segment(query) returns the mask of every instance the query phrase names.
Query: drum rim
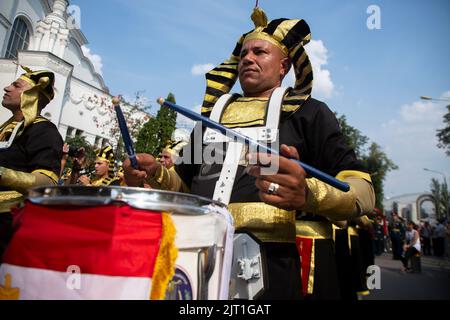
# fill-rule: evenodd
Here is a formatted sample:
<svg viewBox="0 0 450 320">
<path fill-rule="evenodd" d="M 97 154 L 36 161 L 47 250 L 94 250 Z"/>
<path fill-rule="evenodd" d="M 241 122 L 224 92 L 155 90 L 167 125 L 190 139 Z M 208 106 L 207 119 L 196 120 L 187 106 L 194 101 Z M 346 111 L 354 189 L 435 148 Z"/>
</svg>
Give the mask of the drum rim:
<svg viewBox="0 0 450 320">
<path fill-rule="evenodd" d="M 193 215 L 202 215 L 211 213 L 210 205 L 221 207 L 226 209 L 226 205 L 221 202 L 192 194 L 162 190 L 138 188 L 134 187 L 108 186 L 55 186 L 44 186 L 32 188 L 29 192 L 27 199 L 33 204 L 54 206 L 61 205 L 76 205 L 84 207 L 100 205 L 119 204 L 125 204 L 137 209 L 163 211 Z M 145 195 L 145 194 L 153 196 L 158 195 L 162 198 L 158 202 L 153 199 L 148 199 L 148 201 L 139 201 L 135 195 Z M 177 203 L 167 200 L 171 196 L 178 197 L 178 200 L 183 199 L 183 201 Z M 96 197 L 87 194 L 91 191 L 97 193 Z M 60 193 L 54 194 L 56 189 Z"/>
</svg>

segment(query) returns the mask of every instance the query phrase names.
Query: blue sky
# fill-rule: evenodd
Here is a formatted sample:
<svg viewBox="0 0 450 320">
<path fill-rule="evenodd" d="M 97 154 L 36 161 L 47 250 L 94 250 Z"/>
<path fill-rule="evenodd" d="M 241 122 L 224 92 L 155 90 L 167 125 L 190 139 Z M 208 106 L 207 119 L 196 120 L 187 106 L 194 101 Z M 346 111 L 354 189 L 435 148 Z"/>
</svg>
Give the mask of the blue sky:
<svg viewBox="0 0 450 320">
<path fill-rule="evenodd" d="M 450 2 L 446 0 L 421 1 L 417 0 L 366 1 L 362 0 L 342 1 L 320 0 L 315 1 L 295 0 L 260 0 L 260 5 L 271 19 L 280 17 L 305 19 L 311 27 L 313 41 L 306 47 L 313 61 L 315 78 L 313 96 L 326 102 L 332 110 L 347 116 L 348 122 L 381 146 L 391 159 L 398 165 L 399 169 L 389 174 L 385 183 L 385 196 L 429 190 L 431 177 L 443 179 L 441 175 L 423 171 L 424 167 L 444 173 L 450 183 L 450 158 L 445 156 L 444 151 L 436 147 L 435 131 L 441 127 L 446 103 L 419 100 L 421 95 L 450 99 Z M 71 4 L 78 5 L 81 10 L 81 29 L 89 41 L 89 55 L 101 68 L 101 72 L 112 94 L 121 94 L 132 97 L 135 91 L 143 90 L 152 103 L 152 113 L 158 109 L 155 101 L 158 96 L 166 96 L 169 91 L 175 93 L 178 104 L 198 110 L 203 98 L 205 83 L 203 74 L 208 68 L 221 62 L 229 56 L 239 36 L 254 27 L 249 17 L 255 4 L 254 0 L 190 0 L 147 1 L 143 0 L 72 0 Z M 366 23 L 370 15 L 366 9 L 371 5 L 379 6 L 382 28 L 369 30 Z M 293 80 L 288 76 L 286 80 L 287 85 Z"/>
</svg>

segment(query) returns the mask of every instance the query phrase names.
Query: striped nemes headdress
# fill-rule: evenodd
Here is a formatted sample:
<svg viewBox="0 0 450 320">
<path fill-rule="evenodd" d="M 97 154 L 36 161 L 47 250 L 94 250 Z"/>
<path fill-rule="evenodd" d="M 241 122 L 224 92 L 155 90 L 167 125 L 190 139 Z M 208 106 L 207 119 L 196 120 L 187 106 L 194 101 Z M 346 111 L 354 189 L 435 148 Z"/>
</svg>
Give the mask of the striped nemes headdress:
<svg viewBox="0 0 450 320">
<path fill-rule="evenodd" d="M 180 141 L 175 141 L 169 140 L 164 149 L 163 148 L 163 152 L 166 151 L 170 153 L 173 157 L 178 157 L 180 152 L 184 146 L 185 146 L 189 143 L 187 142 L 182 140 Z"/>
<path fill-rule="evenodd" d="M 24 66 L 20 66 L 24 69 L 25 73 L 18 78 L 28 82 L 32 87 L 36 87 L 40 93 L 50 101 L 54 98 L 54 91 L 53 87 L 55 79 L 54 73 L 46 70 L 33 71 L 29 68 Z"/>
<path fill-rule="evenodd" d="M 307 23 L 303 20 L 294 20 L 282 18 L 273 20 L 269 23 L 266 15 L 262 9 L 256 6 L 251 17 L 255 25 L 253 30 L 241 36 L 234 49 L 230 58 L 206 74 L 207 86 L 202 108 L 202 114 L 208 116 L 219 97 L 230 92 L 238 77 L 238 73 L 237 69 L 240 58 L 240 53 L 243 45 L 246 41 L 254 39 L 263 40 L 267 41 L 281 49 L 291 60 L 294 68 L 296 78 L 295 87 L 288 92 L 283 101 L 283 111 L 290 112 L 296 111 L 311 95 L 313 78 L 312 67 L 308 56 L 303 46 L 307 44 L 311 39 L 310 29 Z"/>
<path fill-rule="evenodd" d="M 115 159 L 113 149 L 111 146 L 106 146 L 99 150 L 96 157 L 96 161 L 107 161 L 108 163 L 108 169 L 109 175 L 114 175 L 115 163 Z"/>
<path fill-rule="evenodd" d="M 55 74 L 47 70 L 33 71 L 26 66 L 21 66 L 25 72 L 18 78 L 30 84 L 31 88 L 22 93 L 21 102 L 21 108 L 24 118 L 24 128 L 32 124 L 38 115 L 40 110 L 38 110 L 39 102 L 40 99 L 45 98 L 50 102 L 54 97 L 54 91 L 53 87 L 55 79 Z"/>
</svg>

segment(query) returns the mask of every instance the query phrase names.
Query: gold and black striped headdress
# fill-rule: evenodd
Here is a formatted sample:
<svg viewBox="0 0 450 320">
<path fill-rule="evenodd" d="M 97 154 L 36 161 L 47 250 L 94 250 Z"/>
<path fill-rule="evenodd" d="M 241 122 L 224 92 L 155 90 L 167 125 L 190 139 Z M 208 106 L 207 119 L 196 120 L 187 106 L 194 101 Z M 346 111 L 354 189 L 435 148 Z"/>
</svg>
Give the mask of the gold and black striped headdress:
<svg viewBox="0 0 450 320">
<path fill-rule="evenodd" d="M 26 90 L 22 93 L 21 104 L 21 109 L 25 120 L 24 127 L 26 127 L 32 123 L 36 118 L 39 112 L 38 107 L 38 100 L 44 98 L 50 102 L 54 97 L 54 91 L 53 87 L 55 79 L 54 73 L 46 70 L 33 71 L 27 67 L 21 66 L 26 71 L 19 78 L 31 85 L 31 89 Z"/>
<path fill-rule="evenodd" d="M 256 6 L 251 17 L 255 25 L 253 30 L 241 36 L 234 49 L 230 58 L 206 74 L 207 86 L 202 108 L 202 114 L 208 116 L 214 105 L 220 96 L 230 92 L 238 77 L 238 72 L 237 70 L 242 46 L 247 40 L 255 39 L 266 40 L 280 48 L 291 60 L 294 68 L 296 79 L 295 86 L 285 97 L 283 101 L 283 111 L 290 112 L 296 111 L 311 95 L 313 78 L 311 63 L 303 46 L 307 44 L 311 39 L 310 29 L 307 23 L 303 20 L 294 20 L 282 18 L 273 20 L 269 22 L 263 10 Z"/>
<path fill-rule="evenodd" d="M 20 66 L 24 69 L 25 73 L 18 78 L 27 82 L 33 87 L 38 87 L 40 93 L 46 97 L 50 102 L 54 97 L 54 91 L 53 87 L 55 79 L 54 73 L 46 70 L 33 71 L 29 68 L 24 66 Z"/>
<path fill-rule="evenodd" d="M 111 146 L 106 146 L 99 150 L 97 154 L 96 161 L 107 161 L 108 163 L 108 169 L 109 175 L 114 175 L 115 163 L 115 159 L 113 149 Z"/>
<path fill-rule="evenodd" d="M 182 140 L 178 141 L 175 141 L 169 140 L 167 144 L 163 150 L 168 152 L 173 156 L 178 156 L 183 147 L 188 144 L 187 142 Z"/>
<path fill-rule="evenodd" d="M 18 78 L 29 84 L 32 87 L 22 92 L 20 106 L 24 119 L 23 123 L 13 121 L 13 116 L 0 127 L 0 142 L 7 138 L 6 137 L 12 133 L 17 125 L 21 126 L 17 132 L 16 136 L 20 136 L 24 129 L 33 123 L 38 117 L 40 112 L 39 107 L 39 100 L 44 98 L 50 102 L 54 96 L 54 92 L 53 88 L 55 76 L 52 72 L 45 70 L 33 71 L 29 68 L 24 66 L 20 66 L 25 72 Z"/>
</svg>

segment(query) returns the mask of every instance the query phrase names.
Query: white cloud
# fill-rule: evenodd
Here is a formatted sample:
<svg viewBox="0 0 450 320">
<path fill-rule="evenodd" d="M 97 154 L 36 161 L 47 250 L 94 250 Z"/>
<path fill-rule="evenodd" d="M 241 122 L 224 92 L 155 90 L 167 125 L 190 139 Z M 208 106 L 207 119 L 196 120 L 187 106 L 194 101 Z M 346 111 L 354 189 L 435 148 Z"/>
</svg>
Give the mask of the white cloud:
<svg viewBox="0 0 450 320">
<path fill-rule="evenodd" d="M 329 70 L 323 68 L 328 62 L 328 51 L 324 44 L 323 44 L 322 40 L 312 40 L 309 44 L 304 47 L 311 61 L 313 68 L 314 81 L 313 86 L 313 91 L 314 95 L 320 98 L 330 98 L 332 94 L 334 89 L 334 85 L 331 79 L 331 75 Z"/>
<path fill-rule="evenodd" d="M 441 95 L 441 99 L 450 99 L 450 90 L 445 92 Z"/>
<path fill-rule="evenodd" d="M 400 155 L 411 153 L 411 158 L 416 151 L 421 150 L 420 152 L 429 154 L 437 150 L 436 143 L 437 145 L 436 130 L 443 126 L 443 117 L 445 110 L 439 103 L 417 101 L 412 103 L 401 106 L 397 117 L 382 125 L 389 134 L 390 140 L 387 144 L 398 144 L 391 147 L 397 152 L 401 151 Z"/>
<path fill-rule="evenodd" d="M 210 63 L 206 63 L 208 64 L 197 64 L 192 67 L 191 71 L 192 75 L 196 76 L 203 75 L 214 68 L 214 65 Z"/>
<path fill-rule="evenodd" d="M 328 64 L 328 51 L 324 44 L 322 40 L 313 40 L 304 47 L 311 61 L 313 69 L 313 75 L 314 79 L 313 86 L 313 96 L 319 99 L 330 98 L 334 92 L 335 86 L 331 79 L 331 72 L 323 67 Z M 286 78 L 287 82 L 283 85 L 292 86 L 295 84 L 295 75 L 292 67 Z"/>
<path fill-rule="evenodd" d="M 81 46 L 84 56 L 89 59 L 93 65 L 94 66 L 94 70 L 101 75 L 102 75 L 102 71 L 103 65 L 101 56 L 91 53 L 91 49 L 85 46 Z"/>
<path fill-rule="evenodd" d="M 444 126 L 443 120 L 443 116 L 446 112 L 445 103 L 437 103 L 430 101 L 416 101 L 409 104 L 402 105 L 399 109 L 397 116 L 387 122 L 382 124 L 377 137 L 373 140 L 384 146 L 384 149 L 387 154 L 399 167 L 399 169 L 388 174 L 385 184 L 385 195 L 389 196 L 415 192 L 421 192 L 429 190 L 429 187 L 431 178 L 439 178 L 439 176 L 434 176 L 422 169 L 428 168 L 442 172 L 448 175 L 450 174 L 450 168 L 448 165 L 448 158 L 443 150 L 437 147 L 438 141 L 436 135 L 436 131 Z"/>
<path fill-rule="evenodd" d="M 430 102 L 417 101 L 413 103 L 401 106 L 400 113 L 401 118 L 405 123 L 410 124 L 417 124 L 419 125 L 424 124 L 426 125 L 431 124 L 435 124 L 442 119 L 442 109 L 434 103 Z"/>
</svg>

